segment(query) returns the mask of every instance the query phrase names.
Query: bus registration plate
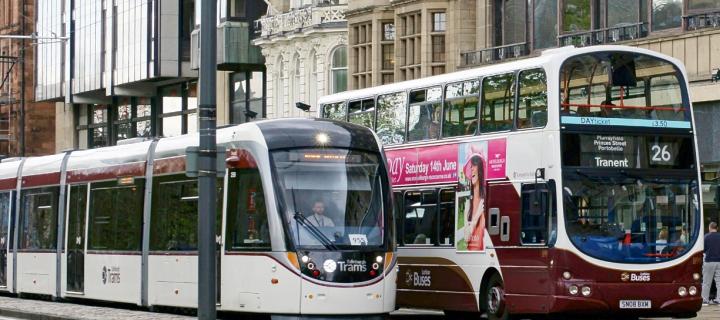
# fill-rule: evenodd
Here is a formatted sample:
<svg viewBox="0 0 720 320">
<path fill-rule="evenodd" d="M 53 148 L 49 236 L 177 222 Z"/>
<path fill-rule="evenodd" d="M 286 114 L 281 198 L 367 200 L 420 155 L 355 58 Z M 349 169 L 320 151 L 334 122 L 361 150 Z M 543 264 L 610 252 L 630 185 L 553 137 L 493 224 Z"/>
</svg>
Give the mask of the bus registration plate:
<svg viewBox="0 0 720 320">
<path fill-rule="evenodd" d="M 620 300 L 619 308 L 624 309 L 650 309 L 651 307 L 651 301 L 649 300 Z"/>
</svg>

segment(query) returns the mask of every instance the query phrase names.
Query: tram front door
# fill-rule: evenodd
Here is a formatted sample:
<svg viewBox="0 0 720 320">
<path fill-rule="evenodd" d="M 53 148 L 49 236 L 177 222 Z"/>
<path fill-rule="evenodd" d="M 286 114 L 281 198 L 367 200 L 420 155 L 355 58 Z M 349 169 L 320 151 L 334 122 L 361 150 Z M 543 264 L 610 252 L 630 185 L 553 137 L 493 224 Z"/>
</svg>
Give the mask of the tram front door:
<svg viewBox="0 0 720 320">
<path fill-rule="evenodd" d="M 84 293 L 84 268 L 85 246 L 85 234 L 88 188 L 86 184 L 70 186 L 68 198 L 67 239 L 66 247 L 67 251 L 66 261 L 67 265 L 67 284 L 66 291 L 72 293 Z"/>
</svg>

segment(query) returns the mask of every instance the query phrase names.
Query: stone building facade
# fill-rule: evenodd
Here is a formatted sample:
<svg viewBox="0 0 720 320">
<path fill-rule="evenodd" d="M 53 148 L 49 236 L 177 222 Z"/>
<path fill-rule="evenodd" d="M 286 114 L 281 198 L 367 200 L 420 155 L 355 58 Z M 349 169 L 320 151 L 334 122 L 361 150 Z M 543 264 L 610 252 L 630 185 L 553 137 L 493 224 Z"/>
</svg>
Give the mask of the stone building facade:
<svg viewBox="0 0 720 320">
<path fill-rule="evenodd" d="M 55 103 L 38 102 L 34 99 L 35 67 L 35 48 L 32 40 L 0 38 L 0 156 L 5 157 L 41 155 L 55 152 L 54 126 L 55 122 Z M 35 12 L 35 1 L 23 0 L 0 0 L 0 35 L 30 35 L 36 30 L 32 18 Z"/>
<path fill-rule="evenodd" d="M 262 34 L 252 42 L 261 48 L 267 70 L 267 117 L 271 118 L 315 116 L 316 112 L 316 101 L 320 96 L 347 90 L 347 27 L 345 16 L 347 0 L 303 1 L 286 1 L 271 1 L 272 6 L 268 13 L 256 22 Z M 306 111 L 296 107 L 297 101 L 309 105 L 310 109 Z"/>
</svg>

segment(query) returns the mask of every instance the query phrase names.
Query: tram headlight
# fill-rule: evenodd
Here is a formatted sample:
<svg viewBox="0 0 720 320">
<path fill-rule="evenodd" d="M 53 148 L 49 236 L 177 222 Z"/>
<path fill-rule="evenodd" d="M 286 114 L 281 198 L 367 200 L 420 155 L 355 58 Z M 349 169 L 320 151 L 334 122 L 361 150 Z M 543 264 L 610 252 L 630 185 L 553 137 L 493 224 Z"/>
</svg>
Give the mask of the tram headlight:
<svg viewBox="0 0 720 320">
<path fill-rule="evenodd" d="M 700 275 L 699 273 L 695 273 L 693 274 L 693 278 L 695 281 L 699 281 L 700 279 Z"/>
<path fill-rule="evenodd" d="M 315 264 L 311 262 L 307 264 L 307 268 L 311 270 L 314 270 L 315 268 Z"/>
<path fill-rule="evenodd" d="M 381 263 L 383 261 L 383 257 L 381 256 L 376 256 L 375 262 L 376 261 L 377 263 Z"/>
<path fill-rule="evenodd" d="M 572 295 L 577 295 L 579 291 L 579 288 L 575 285 L 571 285 L 570 287 L 569 285 L 568 292 Z"/>
<path fill-rule="evenodd" d="M 379 268 L 379 264 L 377 263 L 373 263 L 372 265 L 372 269 L 374 270 L 378 270 Z"/>
<path fill-rule="evenodd" d="M 565 271 L 564 273 L 563 271 L 562 277 L 566 280 L 570 280 L 572 277 L 571 273 L 569 271 Z"/>
<path fill-rule="evenodd" d="M 690 286 L 688 290 L 688 292 L 691 296 L 695 296 L 697 293 L 697 288 L 694 286 Z"/>
<path fill-rule="evenodd" d="M 592 292 L 591 288 L 587 286 L 583 286 L 581 290 L 582 295 L 586 297 L 590 296 Z"/>
<path fill-rule="evenodd" d="M 678 288 L 678 292 L 679 296 L 684 297 L 688 294 L 688 292 L 686 288 L 681 286 L 681 287 Z"/>
<path fill-rule="evenodd" d="M 301 257 L 301 259 L 303 263 L 307 263 L 309 261 L 309 257 L 304 255 L 304 256 Z"/>
</svg>

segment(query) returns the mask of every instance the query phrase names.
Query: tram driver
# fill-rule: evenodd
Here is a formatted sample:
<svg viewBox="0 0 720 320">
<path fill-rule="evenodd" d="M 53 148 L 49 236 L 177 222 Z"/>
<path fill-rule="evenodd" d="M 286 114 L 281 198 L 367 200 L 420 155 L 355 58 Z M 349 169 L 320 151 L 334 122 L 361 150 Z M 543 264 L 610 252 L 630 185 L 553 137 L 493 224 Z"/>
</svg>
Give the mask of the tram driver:
<svg viewBox="0 0 720 320">
<path fill-rule="evenodd" d="M 312 207 L 313 214 L 307 219 L 308 223 L 309 223 L 317 227 L 334 227 L 335 225 L 332 219 L 325 215 L 325 203 L 321 200 L 317 199 L 314 203 Z"/>
</svg>

